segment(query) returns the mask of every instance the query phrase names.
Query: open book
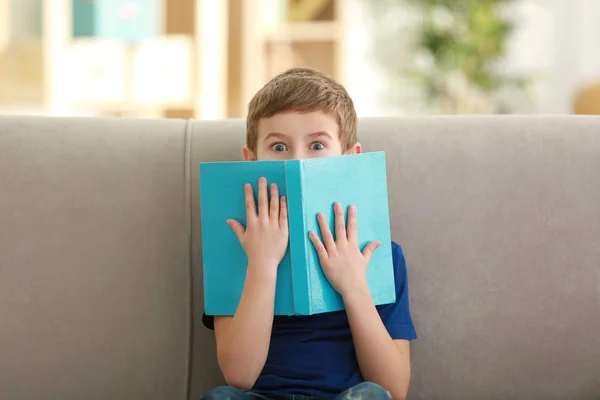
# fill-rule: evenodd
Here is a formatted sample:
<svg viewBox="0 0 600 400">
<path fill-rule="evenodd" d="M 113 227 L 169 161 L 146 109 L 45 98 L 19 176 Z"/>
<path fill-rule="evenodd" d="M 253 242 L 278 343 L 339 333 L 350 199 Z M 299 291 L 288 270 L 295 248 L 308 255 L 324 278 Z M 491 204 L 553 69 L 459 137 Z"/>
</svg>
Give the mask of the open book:
<svg viewBox="0 0 600 400">
<path fill-rule="evenodd" d="M 376 305 L 395 302 L 395 289 L 392 259 L 385 156 L 383 152 L 299 160 L 218 162 L 200 163 L 200 192 L 205 313 L 209 315 L 233 315 L 239 302 L 244 284 L 247 265 L 247 257 L 235 234 L 226 223 L 226 219 L 236 219 L 245 226 L 246 216 L 243 186 L 247 183 L 252 184 L 257 197 L 259 177 L 266 177 L 268 184 L 277 183 L 280 195 L 288 196 L 290 245 L 278 268 L 274 315 L 306 315 L 344 310 L 342 298 L 332 287 L 322 271 L 318 257 L 308 234 L 312 229 L 321 237 L 317 219 L 318 212 L 323 212 L 329 222 L 331 231 L 335 236 L 333 204 L 341 201 L 347 216 L 348 205 L 355 205 L 357 210 L 358 237 L 360 249 L 373 240 L 379 240 L 383 244 L 373 254 L 367 272 L 367 280 L 373 300 Z"/>
</svg>

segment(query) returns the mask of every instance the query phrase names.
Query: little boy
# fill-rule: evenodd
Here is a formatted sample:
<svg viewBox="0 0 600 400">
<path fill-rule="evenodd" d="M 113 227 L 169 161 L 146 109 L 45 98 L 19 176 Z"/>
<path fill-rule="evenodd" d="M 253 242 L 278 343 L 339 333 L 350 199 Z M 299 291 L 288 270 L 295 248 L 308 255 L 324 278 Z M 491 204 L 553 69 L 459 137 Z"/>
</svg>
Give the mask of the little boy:
<svg viewBox="0 0 600 400">
<path fill-rule="evenodd" d="M 394 304 L 374 306 L 366 281 L 366 272 L 371 254 L 382 244 L 374 241 L 361 250 L 357 243 L 356 208 L 348 208 L 348 221 L 344 221 L 343 210 L 339 204 L 334 205 L 336 219 L 334 232 L 330 232 L 325 220 L 319 215 L 319 224 L 323 241 L 312 231 L 310 238 L 319 255 L 324 274 L 343 299 L 345 311 L 306 316 L 273 316 L 277 267 L 284 255 L 288 244 L 287 200 L 279 196 L 278 189 L 261 178 L 258 184 L 258 205 L 250 184 L 244 188 L 246 195 L 247 227 L 234 220 L 226 221 L 236 234 L 247 255 L 248 261 L 245 285 L 235 316 L 203 316 L 204 325 L 215 331 L 218 363 L 228 385 L 210 390 L 203 399 L 252 399 L 305 397 L 316 398 L 405 399 L 410 379 L 409 341 L 416 338 L 409 308 L 406 264 L 401 247 L 394 242 L 384 244 L 392 247 L 397 299 Z M 294 159 L 324 157 L 361 153 L 361 147 L 356 138 L 357 118 L 353 103 L 343 86 L 318 71 L 305 68 L 293 68 L 275 77 L 256 93 L 249 105 L 246 145 L 242 148 L 245 160 Z"/>
</svg>

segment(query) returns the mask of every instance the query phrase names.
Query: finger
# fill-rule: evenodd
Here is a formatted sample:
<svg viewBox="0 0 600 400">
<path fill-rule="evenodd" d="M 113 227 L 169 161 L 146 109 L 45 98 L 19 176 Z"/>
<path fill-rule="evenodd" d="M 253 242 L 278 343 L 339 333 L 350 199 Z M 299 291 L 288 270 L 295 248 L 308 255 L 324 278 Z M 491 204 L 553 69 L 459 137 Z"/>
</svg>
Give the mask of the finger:
<svg viewBox="0 0 600 400">
<path fill-rule="evenodd" d="M 353 205 L 351 205 L 348 210 L 347 233 L 347 237 L 349 242 L 353 243 L 357 243 L 357 232 L 356 211 L 356 207 Z"/>
<path fill-rule="evenodd" d="M 280 207 L 279 218 L 280 228 L 285 229 L 289 228 L 288 227 L 288 211 L 287 200 L 285 196 L 282 196 L 280 200 Z"/>
<path fill-rule="evenodd" d="M 270 212 L 270 217 L 271 221 L 273 221 L 277 222 L 279 217 L 279 212 L 280 208 L 279 205 L 280 201 L 279 198 L 279 194 L 277 185 L 273 183 L 272 185 L 271 183 L 271 189 Z"/>
<path fill-rule="evenodd" d="M 347 240 L 346 234 L 345 223 L 342 205 L 338 202 L 334 203 L 335 226 L 335 236 L 336 242 L 343 241 Z"/>
<path fill-rule="evenodd" d="M 238 238 L 238 239 L 241 243 L 244 233 L 245 233 L 245 229 L 242 225 L 242 224 L 235 220 L 229 220 L 226 221 Z"/>
<path fill-rule="evenodd" d="M 318 219 L 319 225 L 323 242 L 328 252 L 333 251 L 336 247 L 335 242 L 324 214 L 319 212 Z"/>
<path fill-rule="evenodd" d="M 267 182 L 265 177 L 260 177 L 258 184 L 258 213 L 259 217 L 268 218 L 268 207 Z"/>
<path fill-rule="evenodd" d="M 363 256 L 367 258 L 369 261 L 371 257 L 377 248 L 381 246 L 381 242 L 377 241 L 374 241 L 366 245 L 362 252 Z"/>
<path fill-rule="evenodd" d="M 253 190 L 253 188 L 251 184 L 246 184 L 245 187 L 245 205 L 247 217 L 248 221 L 249 220 L 256 218 L 256 208 L 254 195 Z"/>
<path fill-rule="evenodd" d="M 325 247 L 318 237 L 316 233 L 314 231 L 310 231 L 309 236 L 310 239 L 314 246 L 318 256 L 321 261 L 327 259 L 328 255 L 328 253 Z"/>
</svg>

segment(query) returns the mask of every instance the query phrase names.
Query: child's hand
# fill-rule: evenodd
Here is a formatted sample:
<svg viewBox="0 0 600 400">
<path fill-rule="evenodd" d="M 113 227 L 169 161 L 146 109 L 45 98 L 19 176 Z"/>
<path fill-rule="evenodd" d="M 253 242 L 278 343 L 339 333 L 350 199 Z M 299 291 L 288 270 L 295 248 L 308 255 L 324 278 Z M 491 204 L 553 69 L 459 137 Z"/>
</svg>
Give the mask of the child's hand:
<svg viewBox="0 0 600 400">
<path fill-rule="evenodd" d="M 323 239 L 322 243 L 314 231 L 310 231 L 310 238 L 317 251 L 324 274 L 332 285 L 343 297 L 354 290 L 367 288 L 366 273 L 371 256 L 381 243 L 377 241 L 369 243 L 361 252 L 358 246 L 356 216 L 356 210 L 355 206 L 350 206 L 348 212 L 348 225 L 346 230 L 342 206 L 337 202 L 334 206 L 335 220 L 335 242 L 323 213 L 319 214 L 318 219 L 320 229 Z"/>
<path fill-rule="evenodd" d="M 227 224 L 233 229 L 247 255 L 249 267 L 267 269 L 263 272 L 276 274 L 278 266 L 285 254 L 288 243 L 288 216 L 287 203 L 285 197 L 279 197 L 277 184 L 271 184 L 271 200 L 269 205 L 267 190 L 267 182 L 265 178 L 260 178 L 258 184 L 258 214 L 256 208 L 252 185 L 246 184 L 244 189 L 245 193 L 246 219 L 247 223 L 245 229 L 237 220 L 227 220 Z"/>
</svg>

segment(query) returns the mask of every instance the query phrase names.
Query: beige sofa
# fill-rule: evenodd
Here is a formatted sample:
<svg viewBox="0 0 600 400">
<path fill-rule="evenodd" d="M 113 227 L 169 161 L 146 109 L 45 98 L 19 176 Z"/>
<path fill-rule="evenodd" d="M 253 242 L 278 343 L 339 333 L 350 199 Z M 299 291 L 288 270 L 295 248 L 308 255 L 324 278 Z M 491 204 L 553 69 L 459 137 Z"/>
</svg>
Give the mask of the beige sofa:
<svg viewBox="0 0 600 400">
<path fill-rule="evenodd" d="M 206 390 L 223 382 L 216 365 L 213 335 L 200 324 L 203 307 L 199 212 L 198 165 L 199 161 L 239 159 L 244 133 L 243 121 L 190 122 L 181 120 L 154 120 L 0 117 L 0 400 L 49 399 L 133 399 L 154 400 L 197 399 Z M 393 239 L 403 245 L 408 265 L 411 308 L 419 338 L 412 346 L 413 374 L 410 399 L 600 399 L 600 118 L 596 117 L 440 117 L 360 120 L 359 135 L 367 150 L 387 151 Z"/>
</svg>

